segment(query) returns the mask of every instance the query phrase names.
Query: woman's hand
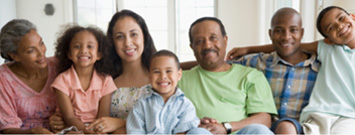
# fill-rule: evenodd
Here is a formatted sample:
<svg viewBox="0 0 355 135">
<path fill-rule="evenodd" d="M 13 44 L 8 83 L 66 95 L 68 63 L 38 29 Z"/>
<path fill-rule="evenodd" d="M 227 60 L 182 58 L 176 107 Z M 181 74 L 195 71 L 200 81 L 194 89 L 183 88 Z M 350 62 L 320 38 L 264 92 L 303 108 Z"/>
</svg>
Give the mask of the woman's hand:
<svg viewBox="0 0 355 135">
<path fill-rule="evenodd" d="M 57 132 L 58 132 L 64 129 L 66 126 L 60 114 L 58 113 L 56 113 L 52 115 L 49 120 L 51 121 L 49 122 L 51 130 L 56 133 Z"/>
<path fill-rule="evenodd" d="M 94 129 L 92 130 L 98 132 L 103 133 L 110 133 L 124 126 L 125 126 L 126 121 L 121 119 L 109 117 L 101 117 L 93 122 L 87 127 L 86 128 L 87 130 Z"/>
</svg>

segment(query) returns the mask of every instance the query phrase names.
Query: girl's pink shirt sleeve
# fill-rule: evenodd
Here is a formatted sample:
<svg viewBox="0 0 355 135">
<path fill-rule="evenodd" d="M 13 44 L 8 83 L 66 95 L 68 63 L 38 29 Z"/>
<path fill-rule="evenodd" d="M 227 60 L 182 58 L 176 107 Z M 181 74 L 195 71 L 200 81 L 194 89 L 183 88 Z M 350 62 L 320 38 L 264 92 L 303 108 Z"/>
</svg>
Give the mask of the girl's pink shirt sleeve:
<svg viewBox="0 0 355 135">
<path fill-rule="evenodd" d="M 64 73 L 66 72 L 59 74 L 55 79 L 51 86 L 52 90 L 54 90 L 54 88 L 58 90 L 59 90 L 64 93 L 64 94 L 69 96 L 69 85 L 66 84 L 68 84 L 68 80 L 66 78 L 67 75 Z"/>
<path fill-rule="evenodd" d="M 117 88 L 114 82 L 112 77 L 108 75 L 106 76 L 105 77 L 104 85 L 103 90 L 103 94 L 101 95 L 106 96 L 108 94 L 110 94 L 117 89 Z"/>
</svg>

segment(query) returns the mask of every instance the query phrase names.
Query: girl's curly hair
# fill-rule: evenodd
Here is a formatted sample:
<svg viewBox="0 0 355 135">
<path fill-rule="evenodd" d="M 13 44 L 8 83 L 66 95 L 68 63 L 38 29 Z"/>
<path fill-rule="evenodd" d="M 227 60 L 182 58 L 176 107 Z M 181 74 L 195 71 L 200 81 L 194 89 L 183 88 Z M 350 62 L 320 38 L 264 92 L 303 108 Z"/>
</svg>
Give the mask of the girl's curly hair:
<svg viewBox="0 0 355 135">
<path fill-rule="evenodd" d="M 103 31 L 99 29 L 100 28 L 94 26 L 84 27 L 77 25 L 69 25 L 64 28 L 64 32 L 62 32 L 57 40 L 56 45 L 55 57 L 59 60 L 57 70 L 58 68 L 58 73 L 61 73 L 65 71 L 70 68 L 73 63 L 68 57 L 68 54 L 70 50 L 70 43 L 76 34 L 82 31 L 87 31 L 93 34 L 95 37 L 98 43 L 98 50 L 101 54 L 101 59 L 95 62 L 94 67 L 99 74 L 111 75 L 113 71 L 113 62 L 109 57 L 109 48 L 111 48 Z"/>
</svg>

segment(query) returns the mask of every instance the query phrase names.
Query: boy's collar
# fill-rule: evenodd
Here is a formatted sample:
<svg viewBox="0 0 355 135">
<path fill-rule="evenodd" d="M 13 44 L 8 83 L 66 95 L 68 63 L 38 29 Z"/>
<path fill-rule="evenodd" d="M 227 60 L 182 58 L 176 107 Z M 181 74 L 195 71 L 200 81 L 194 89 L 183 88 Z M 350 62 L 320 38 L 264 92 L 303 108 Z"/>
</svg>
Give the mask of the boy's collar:
<svg viewBox="0 0 355 135">
<path fill-rule="evenodd" d="M 151 92 L 144 98 L 148 98 L 154 95 L 157 96 L 162 96 L 158 93 L 151 87 L 149 90 Z M 172 96 L 181 97 L 179 96 L 184 96 L 184 94 L 181 90 L 181 88 L 180 90 L 177 86 L 175 92 Z"/>
</svg>

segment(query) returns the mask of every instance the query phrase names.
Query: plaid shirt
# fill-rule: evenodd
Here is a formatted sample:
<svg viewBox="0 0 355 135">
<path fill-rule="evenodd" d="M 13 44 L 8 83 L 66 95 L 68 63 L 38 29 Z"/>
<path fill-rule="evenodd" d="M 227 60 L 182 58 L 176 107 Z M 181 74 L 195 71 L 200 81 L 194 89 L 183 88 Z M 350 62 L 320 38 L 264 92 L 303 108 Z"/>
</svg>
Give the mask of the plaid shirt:
<svg viewBox="0 0 355 135">
<path fill-rule="evenodd" d="M 320 63 L 316 58 L 316 55 L 307 52 L 303 52 L 307 54 L 311 57 L 306 60 L 295 65 L 293 65 L 283 60 L 278 56 L 276 52 L 271 52 L 273 53 L 267 54 L 262 53 L 247 55 L 237 60 L 229 61 L 233 63 L 238 63 L 243 65 L 252 67 L 256 68 L 264 73 L 273 91 L 273 94 L 276 106 L 278 110 L 279 118 L 288 117 L 298 120 L 301 112 L 304 107 L 308 104 L 311 93 L 315 83 Z"/>
</svg>

